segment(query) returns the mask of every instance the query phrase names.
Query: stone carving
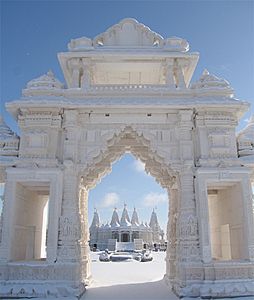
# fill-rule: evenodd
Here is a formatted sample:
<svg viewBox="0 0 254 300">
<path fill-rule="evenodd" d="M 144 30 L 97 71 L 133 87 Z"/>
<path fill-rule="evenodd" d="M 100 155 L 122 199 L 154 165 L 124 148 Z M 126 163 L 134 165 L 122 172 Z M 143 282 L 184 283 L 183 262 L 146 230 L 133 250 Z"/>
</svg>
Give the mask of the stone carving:
<svg viewBox="0 0 254 300">
<path fill-rule="evenodd" d="M 111 46 L 115 47 L 119 46 L 126 47 L 137 47 L 144 46 L 142 47 L 150 46 L 159 45 L 163 38 L 158 34 L 152 31 L 146 26 L 138 22 L 134 19 L 128 18 L 123 20 L 117 24 L 111 27 L 105 32 L 101 34 L 94 38 L 93 43 L 94 47 L 103 46 Z"/>
<path fill-rule="evenodd" d="M 66 217 L 60 219 L 60 231 L 62 236 L 66 238 L 74 238 L 74 239 L 78 238 L 79 232 L 77 226 L 76 227 L 73 223 L 73 221 Z"/>
</svg>

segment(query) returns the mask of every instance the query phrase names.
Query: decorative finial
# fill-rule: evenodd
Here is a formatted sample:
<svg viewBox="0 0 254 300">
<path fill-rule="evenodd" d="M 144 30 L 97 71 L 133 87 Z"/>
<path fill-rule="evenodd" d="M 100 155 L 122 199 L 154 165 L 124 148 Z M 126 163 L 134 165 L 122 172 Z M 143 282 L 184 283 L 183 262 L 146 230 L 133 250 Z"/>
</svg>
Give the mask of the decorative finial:
<svg viewBox="0 0 254 300">
<path fill-rule="evenodd" d="M 202 75 L 205 76 L 209 75 L 210 74 L 208 70 L 206 69 L 205 68 Z"/>
<path fill-rule="evenodd" d="M 52 78 L 54 77 L 54 74 L 52 70 L 50 68 L 49 71 L 47 73 L 48 76 Z"/>
</svg>

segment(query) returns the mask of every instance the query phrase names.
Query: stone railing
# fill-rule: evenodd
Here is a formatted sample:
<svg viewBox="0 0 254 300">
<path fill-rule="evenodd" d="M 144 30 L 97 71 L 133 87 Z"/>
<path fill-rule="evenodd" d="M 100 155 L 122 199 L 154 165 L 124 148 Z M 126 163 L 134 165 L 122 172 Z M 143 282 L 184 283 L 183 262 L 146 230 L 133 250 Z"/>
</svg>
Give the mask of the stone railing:
<svg viewBox="0 0 254 300">
<path fill-rule="evenodd" d="M 86 90 L 89 92 L 131 92 L 135 93 L 138 92 L 142 92 L 142 93 L 147 91 L 151 92 L 152 91 L 156 92 L 173 91 L 180 89 L 181 88 L 173 87 L 173 88 L 167 85 L 163 84 L 158 85 L 144 84 L 122 84 L 108 85 L 101 84 L 97 85 L 92 85 Z"/>
</svg>

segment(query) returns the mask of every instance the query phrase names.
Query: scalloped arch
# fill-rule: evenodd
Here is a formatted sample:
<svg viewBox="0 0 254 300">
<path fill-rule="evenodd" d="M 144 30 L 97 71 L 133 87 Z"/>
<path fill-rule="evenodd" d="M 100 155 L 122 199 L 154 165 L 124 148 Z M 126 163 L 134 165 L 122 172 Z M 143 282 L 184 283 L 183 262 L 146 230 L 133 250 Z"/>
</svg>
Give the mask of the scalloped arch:
<svg viewBox="0 0 254 300">
<path fill-rule="evenodd" d="M 82 177 L 83 184 L 89 189 L 95 187 L 98 182 L 112 170 L 111 165 L 118 160 L 127 152 L 131 153 L 135 157 L 144 163 L 146 172 L 152 175 L 155 179 L 163 188 L 168 188 L 171 184 L 176 183 L 177 171 L 172 169 L 172 167 L 166 164 L 165 159 L 157 153 L 156 149 L 151 146 L 151 138 L 145 137 L 142 131 L 136 131 L 130 126 L 129 126 L 116 133 L 111 138 L 106 141 L 106 146 L 101 149 L 99 154 L 95 155 L 92 160 L 87 166 L 80 169 L 80 177 Z"/>
</svg>

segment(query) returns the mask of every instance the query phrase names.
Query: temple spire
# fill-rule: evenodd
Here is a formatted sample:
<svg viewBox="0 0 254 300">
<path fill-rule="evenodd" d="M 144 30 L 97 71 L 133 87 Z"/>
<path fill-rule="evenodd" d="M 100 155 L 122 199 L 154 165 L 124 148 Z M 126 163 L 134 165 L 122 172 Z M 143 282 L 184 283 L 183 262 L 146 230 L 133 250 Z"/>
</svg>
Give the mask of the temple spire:
<svg viewBox="0 0 254 300">
<path fill-rule="evenodd" d="M 131 220 L 131 224 L 135 226 L 139 226 L 139 221 L 137 212 L 135 206 L 134 208 Z"/>
<path fill-rule="evenodd" d="M 121 223 L 120 221 L 121 226 L 130 226 L 131 224 L 127 209 L 126 207 L 127 207 L 126 203 L 125 202 L 124 207 L 121 218 Z"/>
<path fill-rule="evenodd" d="M 120 226 L 119 217 L 117 212 L 117 208 L 115 206 L 112 216 L 111 221 L 110 223 L 111 227 L 118 227 Z"/>
<path fill-rule="evenodd" d="M 94 214 L 92 222 L 90 228 L 96 228 L 100 227 L 100 220 L 99 215 L 96 208 L 94 208 Z"/>
<path fill-rule="evenodd" d="M 155 227 L 159 228 L 159 225 L 157 215 L 154 208 L 153 209 L 150 220 L 149 225 L 151 228 L 157 228 Z"/>
</svg>

